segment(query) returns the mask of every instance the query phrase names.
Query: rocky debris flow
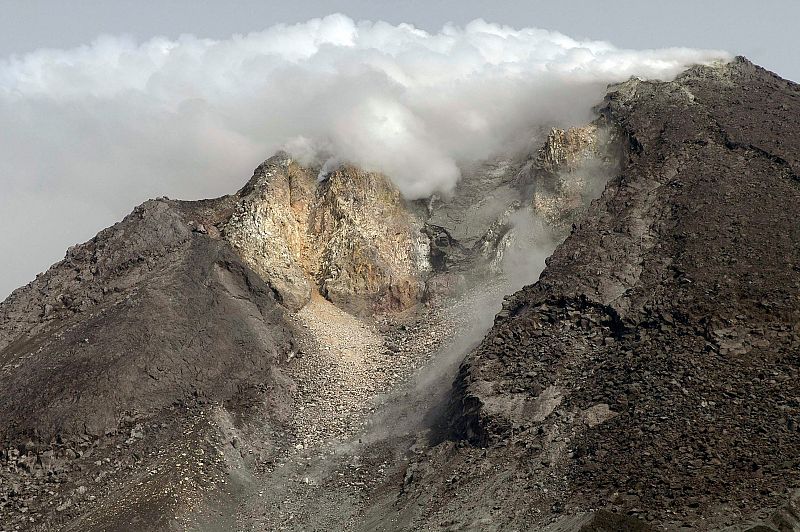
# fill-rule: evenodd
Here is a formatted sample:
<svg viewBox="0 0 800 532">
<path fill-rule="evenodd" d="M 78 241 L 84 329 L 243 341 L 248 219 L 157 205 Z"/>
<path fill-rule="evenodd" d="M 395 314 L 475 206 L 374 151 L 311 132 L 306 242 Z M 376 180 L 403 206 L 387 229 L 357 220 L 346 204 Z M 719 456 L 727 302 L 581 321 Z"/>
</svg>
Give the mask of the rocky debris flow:
<svg viewBox="0 0 800 532">
<path fill-rule="evenodd" d="M 333 305 L 319 296 L 315 296 L 296 316 L 304 333 L 298 339 L 298 351 L 289 355 L 286 372 L 298 386 L 293 396 L 294 406 L 289 423 L 295 433 L 296 449 L 301 450 L 336 441 L 346 441 L 358 431 L 373 399 L 397 383 L 417 361 L 413 358 L 425 351 L 402 352 L 394 342 L 387 344 L 379 331 Z"/>
<path fill-rule="evenodd" d="M 294 412 L 285 423 L 287 447 L 258 467 L 256 487 L 237 508 L 238 530 L 372 530 L 374 506 L 378 494 L 404 478 L 409 454 L 422 453 L 432 419 L 437 417 L 462 355 L 482 337 L 508 288 L 497 280 L 476 287 L 459 297 L 408 316 L 385 318 L 371 326 L 317 297 L 297 315 L 298 320 L 308 324 L 307 336 L 301 335 L 299 352 L 290 357 L 286 370 L 298 384 Z M 346 353 L 355 342 L 362 346 L 360 357 Z"/>
<path fill-rule="evenodd" d="M 455 386 L 452 434 L 471 442 L 467 450 L 434 449 L 430 477 L 458 468 L 464 473 L 460 492 L 440 484 L 419 485 L 419 496 L 434 497 L 453 512 L 475 496 L 527 500 L 526 506 L 500 503 L 499 520 L 510 529 L 531 518 L 543 526 L 556 516 L 598 507 L 635 517 L 651 526 L 717 528 L 760 522 L 761 530 L 793 530 L 800 524 L 790 511 L 800 485 L 800 330 L 800 224 L 799 139 L 796 121 L 784 118 L 800 116 L 800 88 L 740 58 L 724 66 L 694 67 L 670 83 L 633 80 L 612 88 L 599 112 L 609 122 L 620 126 L 626 149 L 621 175 L 613 180 L 549 260 L 539 282 L 510 297 L 491 332 L 462 367 Z M 480 452 L 484 457 L 480 465 L 469 463 Z M 514 484 L 500 484 L 509 476 L 519 479 Z"/>
<path fill-rule="evenodd" d="M 242 256 L 272 287 L 287 308 L 297 310 L 309 301 L 312 292 L 318 291 L 342 308 L 357 314 L 368 314 L 374 311 L 403 310 L 417 304 L 424 291 L 424 281 L 428 268 L 428 239 L 420 233 L 421 225 L 408 211 L 398 191 L 384 175 L 366 172 L 344 165 L 317 179 L 320 169 L 303 168 L 286 154 L 278 154 L 257 168 L 252 179 L 238 195 L 238 200 L 230 218 L 224 225 L 223 233 Z"/>
</svg>

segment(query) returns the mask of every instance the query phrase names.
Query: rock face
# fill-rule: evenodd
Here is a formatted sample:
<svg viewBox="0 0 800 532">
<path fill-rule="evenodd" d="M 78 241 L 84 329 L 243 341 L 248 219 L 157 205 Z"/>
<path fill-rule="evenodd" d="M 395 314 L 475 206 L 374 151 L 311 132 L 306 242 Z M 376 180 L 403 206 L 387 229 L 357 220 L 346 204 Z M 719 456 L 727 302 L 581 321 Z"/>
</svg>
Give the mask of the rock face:
<svg viewBox="0 0 800 532">
<path fill-rule="evenodd" d="M 520 216 L 537 219 L 541 241 L 551 250 L 573 221 L 597 195 L 618 164 L 614 137 L 595 124 L 581 128 L 551 131 L 539 153 L 525 161 L 499 160 L 467 169 L 464 179 L 453 198 L 433 198 L 415 205 L 403 199 L 386 176 L 344 165 L 320 178 L 319 169 L 303 167 L 282 152 L 259 166 L 250 181 L 236 196 L 231 216 L 221 227 L 222 234 L 253 269 L 272 287 L 278 300 L 290 310 L 297 310 L 307 303 L 312 292 L 318 292 L 344 310 L 360 315 L 406 310 L 426 298 L 450 293 L 464 282 L 457 277 L 501 274 L 504 252 L 514 244 L 516 221 Z"/>
<path fill-rule="evenodd" d="M 361 171 L 351 166 L 340 167 L 317 182 L 318 171 L 300 166 L 285 154 L 279 154 L 258 167 L 252 179 L 238 195 L 238 200 L 230 220 L 224 225 L 223 234 L 252 267 L 273 287 L 286 307 L 296 311 L 308 301 L 312 290 L 316 290 L 343 309 L 360 314 L 373 312 L 403 310 L 417 303 L 424 292 L 424 282 L 428 268 L 428 239 L 421 231 L 421 224 L 411 215 L 398 191 L 384 175 Z"/>
<path fill-rule="evenodd" d="M 535 213 L 542 217 L 550 227 L 559 232 L 568 232 L 571 225 L 583 214 L 591 200 L 599 196 L 609 178 L 617 171 L 620 154 L 614 129 L 599 127 L 596 123 L 587 126 L 571 128 L 567 130 L 552 129 L 531 167 L 527 190 L 532 197 L 531 205 Z"/>
<path fill-rule="evenodd" d="M 289 309 L 297 310 L 310 299 L 313 279 L 308 276 L 316 249 L 308 235 L 308 221 L 310 205 L 316 186 L 316 178 L 312 170 L 300 167 L 286 155 L 281 154 L 261 164 L 245 187 L 238 193 L 239 197 L 231 217 L 223 226 L 223 235 L 247 262 L 275 291 L 281 302 Z"/>
<path fill-rule="evenodd" d="M 453 196 L 445 199 L 433 196 L 417 214 L 425 222 L 425 232 L 430 238 L 432 270 L 434 274 L 426 284 L 430 295 L 467 284 L 466 279 L 493 277 L 513 278 L 517 274 L 538 268 L 536 256 L 549 254 L 568 235 L 570 227 L 601 192 L 605 184 L 618 171 L 621 155 L 619 138 L 614 128 L 602 119 L 586 126 L 567 129 L 552 129 L 544 135 L 538 149 L 523 157 L 499 158 L 464 168 L 462 179 Z"/>
<path fill-rule="evenodd" d="M 314 274 L 321 292 L 325 297 L 342 308 L 360 313 L 375 310 L 403 310 L 416 303 L 423 294 L 425 278 L 429 268 L 429 246 L 427 237 L 421 231 L 422 225 L 409 213 L 398 191 L 385 176 L 346 166 L 328 175 L 319 187 L 318 199 L 311 211 L 309 225 L 319 242 L 317 266 Z"/>
<path fill-rule="evenodd" d="M 506 501 L 530 494 L 525 508 L 502 504 L 502 526 L 518 527 L 520 515 L 540 516 L 592 507 L 625 512 L 672 527 L 683 523 L 708 528 L 735 524 L 783 504 L 800 485 L 800 201 L 800 148 L 798 122 L 785 117 L 800 117 L 800 88 L 740 58 L 726 66 L 693 68 L 670 83 L 633 80 L 612 88 L 598 112 L 610 123 L 620 127 L 626 149 L 621 175 L 613 180 L 549 260 L 540 281 L 509 298 L 492 331 L 465 362 L 455 385 L 453 434 L 486 449 L 486 463 L 497 464 L 487 497 L 503 486 Z M 462 493 L 436 493 L 457 506 L 475 490 L 472 451 L 435 459 L 438 467 L 460 468 L 466 478 Z M 498 480 L 512 473 L 518 481 L 510 487 Z"/>
</svg>

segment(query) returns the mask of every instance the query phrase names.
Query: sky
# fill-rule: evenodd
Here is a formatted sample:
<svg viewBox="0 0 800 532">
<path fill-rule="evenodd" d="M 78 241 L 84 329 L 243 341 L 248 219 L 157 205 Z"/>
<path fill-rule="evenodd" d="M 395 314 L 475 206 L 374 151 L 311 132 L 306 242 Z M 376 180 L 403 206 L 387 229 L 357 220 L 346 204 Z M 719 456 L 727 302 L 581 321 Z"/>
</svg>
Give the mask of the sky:
<svg viewBox="0 0 800 532">
<path fill-rule="evenodd" d="M 193 199 L 233 192 L 245 182 L 257 164 L 280 148 L 305 162 L 329 165 L 345 160 L 388 174 L 408 198 L 449 192 L 459 179 L 458 163 L 489 156 L 514 144 L 530 142 L 533 125 L 576 125 L 591 119 L 590 106 L 601 98 L 606 84 L 635 76 L 669 79 L 689 65 L 742 55 L 790 79 L 800 79 L 800 58 L 795 52 L 794 21 L 800 20 L 800 2 L 769 2 L 754 6 L 745 2 L 574 2 L 373 1 L 216 2 L 196 0 L 76 1 L 0 0 L 0 225 L 0 299 L 63 256 L 66 247 L 88 239 L 149 197 L 164 196 Z"/>
</svg>

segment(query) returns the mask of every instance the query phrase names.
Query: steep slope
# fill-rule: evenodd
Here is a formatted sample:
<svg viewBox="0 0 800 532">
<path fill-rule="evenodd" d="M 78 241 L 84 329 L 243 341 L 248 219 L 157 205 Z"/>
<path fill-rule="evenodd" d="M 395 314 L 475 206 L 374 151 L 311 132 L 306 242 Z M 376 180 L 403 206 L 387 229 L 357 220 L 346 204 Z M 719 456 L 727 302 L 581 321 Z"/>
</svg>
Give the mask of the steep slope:
<svg viewBox="0 0 800 532">
<path fill-rule="evenodd" d="M 724 66 L 692 68 L 671 83 L 632 80 L 612 88 L 598 112 L 620 130 L 627 146 L 623 168 L 550 259 L 539 281 L 509 298 L 484 342 L 465 360 L 455 384 L 451 428 L 455 440 L 440 444 L 413 465 L 416 472 L 396 504 L 410 528 L 436 528 L 435 523 L 448 522 L 453 529 L 505 530 L 542 528 L 559 516 L 601 508 L 642 519 L 628 527 L 666 526 L 711 529 L 763 519 L 765 530 L 797 530 L 800 480 L 800 140 L 800 88 L 740 58 Z M 553 522 L 553 530 L 574 528 L 570 517 Z M 413 506 L 423 499 L 437 501 L 423 510 Z"/>
<path fill-rule="evenodd" d="M 186 425 L 196 423 L 207 404 L 221 405 L 230 416 L 277 415 L 266 404 L 279 403 L 285 385 L 275 365 L 292 347 L 292 327 L 270 288 L 239 257 L 225 241 L 207 231 L 197 220 L 211 215 L 221 206 L 214 202 L 184 203 L 163 199 L 146 202 L 125 219 L 88 242 L 70 249 L 65 259 L 25 287 L 16 291 L 0 306 L 0 405 L 0 434 L 3 468 L 3 514 L 20 522 L 38 523 L 58 530 L 85 497 L 112 496 L 109 481 L 129 486 L 128 471 L 152 465 L 159 451 L 154 442 L 180 442 L 191 449 L 193 438 L 182 435 Z M 171 500 L 178 470 L 155 479 L 151 490 Z M 168 520 L 171 515 L 157 504 L 157 514 Z M 136 447 L 147 432 L 149 448 Z M 147 505 L 133 493 L 131 505 Z"/>
<path fill-rule="evenodd" d="M 192 207 L 163 199 L 142 204 L 128 218 L 84 244 L 70 249 L 67 258 L 2 304 L 2 374 L 0 425 L 0 440 L 15 441 L 25 438 L 45 441 L 85 434 L 97 436 L 116 429 L 121 416 L 155 411 L 188 398 L 230 400 L 244 392 L 241 384 L 270 381 L 270 367 L 280 353 L 290 348 L 290 329 L 268 286 L 239 259 L 225 241 L 191 230 Z"/>
</svg>

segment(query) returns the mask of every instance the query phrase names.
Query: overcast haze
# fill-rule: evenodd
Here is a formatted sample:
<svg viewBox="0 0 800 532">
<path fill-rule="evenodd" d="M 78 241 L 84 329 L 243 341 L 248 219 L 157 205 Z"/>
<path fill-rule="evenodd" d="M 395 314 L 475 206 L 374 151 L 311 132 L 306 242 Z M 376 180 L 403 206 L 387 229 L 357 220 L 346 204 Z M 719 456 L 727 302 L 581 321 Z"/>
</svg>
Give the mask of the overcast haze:
<svg viewBox="0 0 800 532">
<path fill-rule="evenodd" d="M 279 22 L 294 23 L 340 11 L 355 19 L 384 20 L 393 23 L 407 22 L 429 31 L 436 31 L 448 20 L 462 25 L 476 18 L 517 27 L 535 27 L 559 31 L 578 39 L 607 40 L 620 47 L 638 49 L 676 46 L 727 50 L 738 55 L 743 55 L 789 79 L 800 81 L 800 56 L 797 52 L 800 2 L 793 0 L 755 1 L 749 0 L 674 0 L 667 2 L 640 0 L 547 0 L 486 1 L 482 0 L 359 0 L 276 1 L 252 0 L 226 1 L 192 0 L 86 0 L 67 2 L 60 0 L 0 0 L 3 10 L 0 20 L 0 55 L 25 52 L 44 46 L 69 47 L 88 42 L 101 33 L 128 33 L 140 40 L 156 35 L 172 37 L 187 33 L 216 38 L 259 30 Z"/>
<path fill-rule="evenodd" d="M 79 2 L 4 1 L 0 28 L 0 222 L 4 229 L 0 245 L 0 299 L 63 256 L 65 247 L 87 239 L 149 197 L 164 195 L 192 199 L 236 191 L 259 161 L 282 147 L 304 160 L 320 163 L 346 159 L 368 168 L 387 172 L 409 198 L 450 190 L 458 180 L 458 162 L 490 154 L 530 136 L 530 128 L 543 124 L 569 125 L 590 119 L 589 109 L 602 95 L 604 85 L 633 75 L 668 79 L 690 64 L 742 54 L 788 78 L 800 79 L 793 26 L 800 15 L 796 2 L 773 2 L 770 9 L 738 2 L 672 3 L 667 6 L 637 2 L 509 2 L 486 5 L 481 2 L 235 2 Z M 309 22 L 335 11 L 343 14 Z"/>
</svg>

